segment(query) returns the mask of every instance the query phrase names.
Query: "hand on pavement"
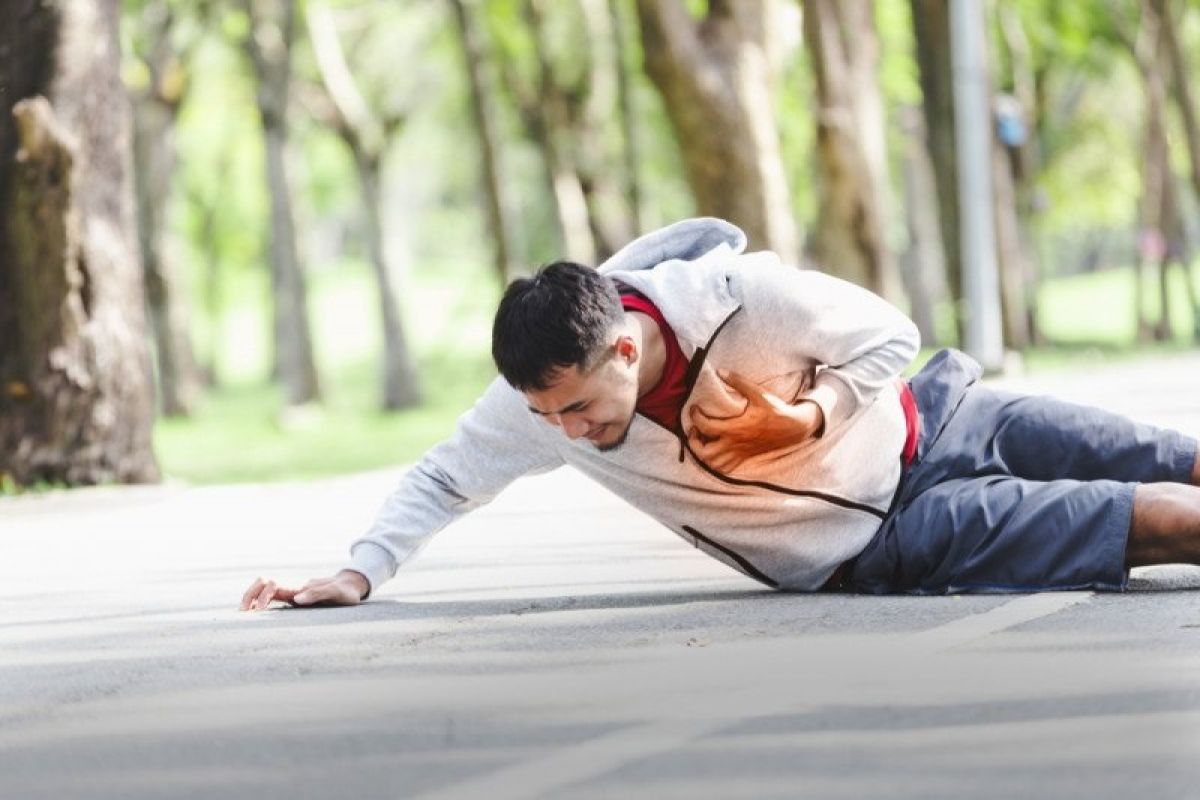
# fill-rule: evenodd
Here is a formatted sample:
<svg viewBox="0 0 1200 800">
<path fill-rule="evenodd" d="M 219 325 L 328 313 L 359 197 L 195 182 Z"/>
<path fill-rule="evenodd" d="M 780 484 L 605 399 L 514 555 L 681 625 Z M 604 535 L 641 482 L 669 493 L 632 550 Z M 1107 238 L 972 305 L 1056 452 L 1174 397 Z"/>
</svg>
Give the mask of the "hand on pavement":
<svg viewBox="0 0 1200 800">
<path fill-rule="evenodd" d="M 276 599 L 295 606 L 330 605 L 355 605 L 361 602 L 370 587 L 364 575 L 352 570 L 343 570 L 334 576 L 310 580 L 298 589 L 279 586 L 273 581 L 268 581 L 258 578 L 244 594 L 241 601 L 240 610 L 264 610 Z"/>
<path fill-rule="evenodd" d="M 739 416 L 724 418 L 710 416 L 697 406 L 690 408 L 690 418 L 693 426 L 688 435 L 689 444 L 694 454 L 712 468 L 727 473 L 751 457 L 795 445 L 819 434 L 825 423 L 821 409 L 814 401 L 792 405 L 735 372 L 718 372 L 719 376 L 726 384 L 746 398 L 746 407 Z"/>
</svg>

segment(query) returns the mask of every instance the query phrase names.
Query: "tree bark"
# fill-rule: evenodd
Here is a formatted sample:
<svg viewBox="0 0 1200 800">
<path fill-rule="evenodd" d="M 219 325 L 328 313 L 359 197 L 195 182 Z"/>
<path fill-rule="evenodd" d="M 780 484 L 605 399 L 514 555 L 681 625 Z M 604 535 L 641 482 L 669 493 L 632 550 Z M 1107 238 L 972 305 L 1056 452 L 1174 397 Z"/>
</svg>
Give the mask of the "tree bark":
<svg viewBox="0 0 1200 800">
<path fill-rule="evenodd" d="M 466 7 L 467 0 L 449 0 L 455 19 L 464 56 L 464 63 L 470 91 L 470 101 L 475 133 L 478 139 L 481 163 L 481 182 L 483 186 L 487 223 L 493 246 L 495 268 L 502 285 L 521 273 L 515 261 L 515 252 L 513 248 L 510 206 L 504 182 L 498 128 L 491 97 L 490 78 L 487 72 L 487 54 L 471 11 Z"/>
<path fill-rule="evenodd" d="M 900 125 L 905 137 L 903 168 L 904 203 L 908 233 L 908 248 L 901 261 L 902 274 L 911 306 L 911 315 L 918 328 L 924 346 L 934 346 L 940 341 L 936 324 L 936 309 L 947 300 L 946 270 L 937 207 L 929 203 L 929 198 L 936 196 L 935 179 L 928 151 L 921 112 L 913 107 L 901 108 Z"/>
<path fill-rule="evenodd" d="M 148 308 L 155 344 L 160 408 L 165 416 L 189 416 L 200 392 L 200 378 L 192 346 L 188 313 L 188 288 L 168 245 L 167 218 L 176 163 L 175 122 L 188 84 L 183 59 L 171 47 L 173 16 L 166 3 L 148 3 L 142 14 L 149 47 L 141 56 L 150 78 L 147 87 L 134 93 L 134 167 L 139 241 L 141 245 Z"/>
<path fill-rule="evenodd" d="M 604 261 L 635 236 L 636 222 L 621 180 L 621 152 L 616 145 L 625 137 L 622 128 L 613 123 L 615 118 L 623 116 L 619 102 L 619 76 L 622 71 L 615 39 L 619 34 L 603 0 L 579 0 L 586 39 L 587 69 L 584 86 L 566 96 L 573 101 L 572 118 L 575 134 L 572 138 L 574 158 L 583 182 L 590 223 L 597 248 L 597 260 Z"/>
<path fill-rule="evenodd" d="M 1014 151 L 1010 151 L 1008 160 L 1014 184 L 1017 231 L 1023 261 L 1025 322 L 1030 344 L 1043 342 L 1038 320 L 1038 297 L 1040 282 L 1040 268 L 1034 222 L 1036 210 L 1036 177 L 1041 169 L 1042 157 L 1037 130 L 1043 125 L 1044 88 L 1040 90 L 1038 75 L 1034 67 L 1029 43 L 1016 8 L 1010 5 L 997 6 L 998 26 L 1011 59 L 1013 76 L 1013 94 L 1026 122 L 1026 137 L 1024 143 Z"/>
<path fill-rule="evenodd" d="M 1171 72 L 1173 95 L 1181 114 L 1189 157 L 1189 176 L 1196 196 L 1200 199 L 1200 120 L 1197 116 L 1196 103 L 1188 64 L 1180 43 L 1175 21 L 1170 16 L 1167 0 L 1154 0 L 1153 6 L 1157 16 L 1162 20 L 1163 40 Z"/>
<path fill-rule="evenodd" d="M 286 159 L 287 137 L 287 111 L 291 73 L 291 50 L 295 29 L 295 6 L 288 0 L 244 0 L 246 13 L 252 24 L 245 43 L 257 78 L 256 96 L 264 135 L 271 222 L 270 256 L 274 305 L 274 337 L 276 374 L 284 384 L 286 401 L 290 406 L 320 400 L 320 391 L 313 351 L 305 281 L 298 254 Z"/>
<path fill-rule="evenodd" d="M 73 485 L 157 480 L 159 476 L 151 445 L 154 404 L 145 327 L 140 261 L 136 241 L 131 179 L 129 108 L 119 74 L 118 5 L 116 0 L 76 1 L 10 0 L 0 13 L 0 474 L 22 486 L 47 481 Z"/>
<path fill-rule="evenodd" d="M 1028 274 L 1020 222 L 1018 218 L 1015 181 L 1008 152 L 999 141 L 993 140 L 992 154 L 993 158 L 992 169 L 995 198 L 994 211 L 1002 308 L 1003 335 L 1006 346 L 1020 350 L 1026 349 L 1031 344 L 1032 336 L 1028 326 L 1029 320 L 1027 302 Z"/>
<path fill-rule="evenodd" d="M 1200 199 L 1200 121 L 1197 117 L 1196 103 L 1188 64 L 1179 41 L 1179 34 L 1167 0 L 1155 0 L 1155 6 L 1158 16 L 1163 22 L 1163 32 L 1166 54 L 1171 69 L 1173 96 L 1181 114 L 1189 160 L 1189 175 L 1195 197 Z M 1200 300 L 1197 295 L 1191 267 L 1193 253 L 1189 245 L 1186 231 L 1179 231 L 1178 238 L 1182 246 L 1181 265 L 1188 297 L 1192 308 L 1193 338 L 1200 341 Z M 1183 227 L 1177 199 L 1172 201 L 1179 225 Z"/>
<path fill-rule="evenodd" d="M 936 180 L 937 200 L 947 279 L 956 304 L 962 296 L 962 265 L 959 211 L 957 197 L 958 184 L 949 24 L 949 9 L 946 0 L 910 0 L 928 145 Z M 956 314 L 960 342 L 962 337 L 962 316 Z"/>
<path fill-rule="evenodd" d="M 417 367 L 408 344 L 399 310 L 397 291 L 389 269 L 385 252 L 382 217 L 381 164 L 379 160 L 357 151 L 354 155 L 362 195 L 366 224 L 368 249 L 375 279 L 383 334 L 384 367 L 383 406 L 386 410 L 397 410 L 414 407 L 421 403 L 422 395 Z"/>
<path fill-rule="evenodd" d="M 770 248 L 789 261 L 798 257 L 797 230 L 792 214 L 771 99 L 771 75 L 766 43 L 769 0 L 710 0 L 706 16 L 697 22 L 679 0 L 637 0 L 646 71 L 661 94 L 683 156 L 686 175 L 700 213 L 724 218 L 744 228 L 752 248 Z"/>
<path fill-rule="evenodd" d="M 644 229 L 640 182 L 640 150 L 630 78 L 625 33 L 624 18 L 620 10 L 620 0 L 607 0 L 615 51 L 618 103 L 622 135 L 622 150 L 625 191 L 634 234 L 640 234 Z"/>
<path fill-rule="evenodd" d="M 368 251 L 376 284 L 383 338 L 383 406 L 387 411 L 408 408 L 421 404 L 421 394 L 417 368 L 405 336 L 395 284 L 388 263 L 384 241 L 382 184 L 383 160 L 391 132 L 403 124 L 403 118 L 397 115 L 382 122 L 368 105 L 357 84 L 346 60 L 331 12 L 322 4 L 314 1 L 308 7 L 310 34 L 322 82 L 334 112 L 331 124 L 349 148 L 354 159 L 362 199 Z"/>
<path fill-rule="evenodd" d="M 521 0 L 520 11 L 531 40 L 536 67 L 534 81 L 523 79 L 516 58 L 504 53 L 499 59 L 507 90 L 515 105 L 527 136 L 534 144 L 540 154 L 561 240 L 561 254 L 567 259 L 584 264 L 596 264 L 605 248 L 598 240 L 604 228 L 595 224 L 593 199 L 577 156 L 578 127 L 581 110 L 580 100 L 568 96 L 574 94 L 581 98 L 585 94 L 583 86 L 567 88 L 559 84 L 550 60 L 549 44 L 546 38 L 542 4 L 533 0 Z M 591 62 L 590 50 L 585 59 Z"/>
<path fill-rule="evenodd" d="M 815 115 L 819 187 L 818 218 L 809 246 L 814 258 L 833 273 L 872 290 L 894 302 L 900 302 L 902 292 L 896 265 L 886 241 L 888 184 L 884 140 L 884 114 L 877 76 L 879 50 L 871 0 L 805 0 L 803 7 L 803 33 L 811 58 L 819 107 Z"/>
<path fill-rule="evenodd" d="M 1165 201 L 1171 179 L 1169 141 L 1167 137 L 1165 110 L 1166 101 L 1163 68 L 1163 27 L 1151 0 L 1142 0 L 1142 23 L 1133 53 L 1144 86 L 1145 118 L 1142 171 L 1143 191 L 1139 206 L 1140 233 L 1139 237 L 1140 251 L 1137 272 L 1138 290 L 1136 294 L 1139 340 L 1165 341 L 1172 337 L 1166 275 L 1169 251 Z M 1159 294 L 1159 317 L 1153 324 L 1147 319 L 1142 287 L 1146 271 L 1150 274 Z"/>
</svg>

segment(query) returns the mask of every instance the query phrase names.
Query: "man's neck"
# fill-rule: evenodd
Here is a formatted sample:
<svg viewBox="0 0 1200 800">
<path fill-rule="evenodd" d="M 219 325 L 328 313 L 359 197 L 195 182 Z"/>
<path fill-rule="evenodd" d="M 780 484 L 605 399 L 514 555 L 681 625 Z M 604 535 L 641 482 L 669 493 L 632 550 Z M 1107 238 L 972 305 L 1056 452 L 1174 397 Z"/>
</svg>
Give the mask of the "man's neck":
<svg viewBox="0 0 1200 800">
<path fill-rule="evenodd" d="M 626 314 L 638 324 L 636 330 L 640 331 L 639 345 L 641 357 L 639 361 L 638 380 L 638 397 L 641 397 L 657 386 L 663 375 L 666 363 L 666 345 L 657 322 L 650 316 L 638 311 L 630 311 Z"/>
</svg>

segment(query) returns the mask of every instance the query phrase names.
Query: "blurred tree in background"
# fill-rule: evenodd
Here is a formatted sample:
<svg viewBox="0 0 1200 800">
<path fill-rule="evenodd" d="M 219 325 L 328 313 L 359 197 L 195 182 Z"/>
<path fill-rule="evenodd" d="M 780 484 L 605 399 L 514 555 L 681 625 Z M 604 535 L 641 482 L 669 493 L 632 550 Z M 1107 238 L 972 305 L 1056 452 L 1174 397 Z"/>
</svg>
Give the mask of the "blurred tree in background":
<svg viewBox="0 0 1200 800">
<path fill-rule="evenodd" d="M 0 33 L 0 154 L 0 310 L 0 477 L 20 485 L 48 482 L 79 484 L 152 481 L 159 477 L 150 437 L 154 413 L 143 307 L 143 283 L 135 228 L 130 160 L 131 118 L 120 74 L 117 2 L 57 3 L 26 0 L 5 3 Z"/>
<path fill-rule="evenodd" d="M 697 213 L 723 216 L 747 229 L 751 243 L 867 286 L 910 311 L 928 345 L 958 343 L 972 310 L 963 293 L 963 204 L 985 195 L 991 211 L 1004 346 L 1016 350 L 1067 344 L 1194 341 L 1200 334 L 1195 267 L 1200 181 L 1200 125 L 1194 88 L 1200 9 L 1181 0 L 1089 0 L 1064 5 L 1022 0 L 578 0 L 469 0 L 373 2 L 366 0 L 82 0 L 45 3 L 0 2 L 0 429 L 9 459 L 0 467 L 10 484 L 146 479 L 156 474 L 146 441 L 151 373 L 158 393 L 158 444 L 169 471 L 205 479 L 309 473 L 388 464 L 437 439 L 492 371 L 486 355 L 492 308 L 506 281 L 556 257 L 597 263 L 643 231 Z M 987 32 L 984 61 L 991 154 L 983 186 L 961 194 L 951 7 L 975 13 Z M 115 22 L 118 11 L 126 105 L 99 78 L 85 99 L 68 77 L 85 62 L 99 77 L 116 68 L 58 30 L 62 18 Z M 18 140 L 18 117 L 35 138 Z M 128 225 L 121 209 L 136 194 Z"/>
</svg>

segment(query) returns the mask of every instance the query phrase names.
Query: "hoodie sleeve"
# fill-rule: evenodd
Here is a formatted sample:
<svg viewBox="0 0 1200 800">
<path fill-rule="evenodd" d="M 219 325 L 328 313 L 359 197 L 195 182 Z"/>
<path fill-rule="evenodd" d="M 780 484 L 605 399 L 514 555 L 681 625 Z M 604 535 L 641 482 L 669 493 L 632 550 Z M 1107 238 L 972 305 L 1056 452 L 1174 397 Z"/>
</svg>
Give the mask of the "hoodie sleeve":
<svg viewBox="0 0 1200 800">
<path fill-rule="evenodd" d="M 382 584 L 393 576 L 401 564 L 419 551 L 435 533 L 460 516 L 491 501 L 507 484 L 524 475 L 547 471 L 564 463 L 519 396 L 502 378 L 497 378 L 472 408 L 459 418 L 454 435 L 432 449 L 403 477 L 397 489 L 386 500 L 367 533 L 352 544 L 350 568 L 363 574 L 370 585 L 369 595 Z"/>
<path fill-rule="evenodd" d="M 818 271 L 798 269 L 782 265 L 775 259 L 756 255 L 743 257 L 747 268 L 741 272 L 743 302 L 747 313 L 773 337 L 786 336 L 784 346 L 792 350 L 799 364 L 817 369 L 813 387 L 796 399 L 814 401 L 823 411 L 826 433 L 872 402 L 877 394 L 909 365 L 919 350 L 920 338 L 914 323 L 896 307 L 866 289 Z"/>
</svg>

